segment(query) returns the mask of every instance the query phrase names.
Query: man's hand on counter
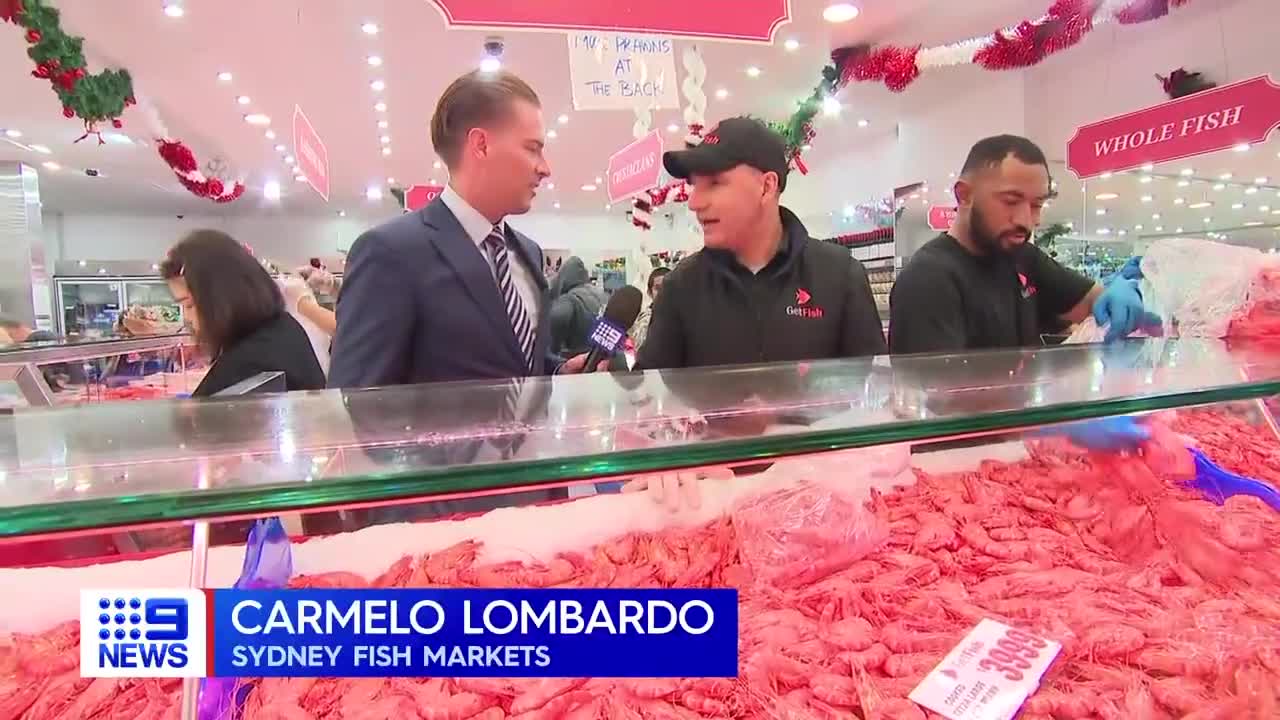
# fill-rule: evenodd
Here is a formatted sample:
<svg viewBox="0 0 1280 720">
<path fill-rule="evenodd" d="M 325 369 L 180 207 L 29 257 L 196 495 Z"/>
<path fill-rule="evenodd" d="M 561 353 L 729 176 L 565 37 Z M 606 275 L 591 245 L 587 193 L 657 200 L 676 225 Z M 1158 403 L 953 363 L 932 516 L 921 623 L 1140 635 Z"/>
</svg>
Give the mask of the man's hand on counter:
<svg viewBox="0 0 1280 720">
<path fill-rule="evenodd" d="M 622 492 L 627 493 L 646 492 L 653 502 L 662 506 L 673 513 L 685 509 L 697 509 L 701 507 L 703 481 L 713 481 L 733 480 L 733 472 L 724 466 L 704 469 L 661 473 L 636 478 L 623 485 Z"/>
</svg>

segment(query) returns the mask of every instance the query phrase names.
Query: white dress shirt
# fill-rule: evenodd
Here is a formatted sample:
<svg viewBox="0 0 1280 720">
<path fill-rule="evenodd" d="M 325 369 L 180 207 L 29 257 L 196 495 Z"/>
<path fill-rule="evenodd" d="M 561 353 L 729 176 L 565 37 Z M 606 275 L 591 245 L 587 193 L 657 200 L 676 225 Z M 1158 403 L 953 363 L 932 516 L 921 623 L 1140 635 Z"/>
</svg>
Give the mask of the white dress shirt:
<svg viewBox="0 0 1280 720">
<path fill-rule="evenodd" d="M 441 200 L 453 214 L 475 245 L 496 279 L 496 270 L 489 252 L 482 244 L 492 231 L 494 227 L 480 212 L 476 210 L 451 187 L 447 186 L 441 194 Z M 540 293 L 531 270 L 526 264 L 521 254 L 508 246 L 509 269 L 515 288 L 520 297 L 535 331 L 539 326 L 541 303 Z M 507 224 L 503 221 L 498 224 L 505 232 Z"/>
</svg>

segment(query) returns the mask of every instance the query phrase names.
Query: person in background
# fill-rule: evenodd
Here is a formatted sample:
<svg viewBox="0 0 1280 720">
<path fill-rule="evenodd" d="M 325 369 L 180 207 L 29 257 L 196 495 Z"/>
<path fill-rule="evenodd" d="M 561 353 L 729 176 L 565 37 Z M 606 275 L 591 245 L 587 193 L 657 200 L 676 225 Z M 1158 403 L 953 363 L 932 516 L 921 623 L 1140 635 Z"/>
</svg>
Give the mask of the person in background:
<svg viewBox="0 0 1280 720">
<path fill-rule="evenodd" d="M 647 286 L 650 301 L 640 313 L 630 331 L 630 335 L 637 350 L 642 346 L 645 340 L 652 315 L 652 310 L 662 286 L 665 277 L 670 272 L 670 268 L 664 267 L 658 267 L 652 271 L 648 279 Z"/>
<path fill-rule="evenodd" d="M 289 314 L 297 320 L 306 333 L 323 371 L 327 374 L 329 369 L 331 340 L 336 331 L 336 313 L 319 304 L 307 282 L 299 275 L 285 275 L 279 282 Z"/>
<path fill-rule="evenodd" d="M 686 258 L 664 278 L 662 290 L 654 305 L 644 344 L 638 348 L 636 369 L 658 369 L 866 356 L 886 353 L 880 319 L 866 273 L 846 248 L 813 239 L 796 215 L 779 204 L 786 186 L 789 164 L 784 140 L 759 120 L 740 116 L 723 121 L 695 148 L 664 153 L 664 167 L 674 177 L 688 180 L 692 190 L 688 204 L 703 228 L 704 249 Z"/>
<path fill-rule="evenodd" d="M 593 323 L 600 314 L 609 299 L 603 291 L 589 283 L 589 273 L 582 259 L 572 255 L 564 263 L 552 284 L 555 289 L 550 314 L 551 350 L 562 357 L 569 358 L 588 351 L 588 340 Z"/>
<path fill-rule="evenodd" d="M 210 357 L 213 365 L 192 395 L 197 398 L 209 396 L 263 372 L 283 372 L 288 391 L 322 389 L 325 385 L 325 376 L 303 328 L 287 312 L 281 291 L 261 264 L 238 242 L 224 233 L 214 230 L 197 230 L 188 235 L 170 249 L 160 268 L 160 274 L 167 282 L 175 301 L 179 303 L 197 341 Z"/>
<path fill-rule="evenodd" d="M 350 249 L 337 305 L 337 324 L 329 380 L 331 388 L 354 388 L 460 380 L 520 378 L 582 369 L 586 355 L 564 362 L 551 353 L 542 249 L 507 224 L 507 217 L 529 212 L 541 182 L 551 175 L 544 153 L 546 133 L 539 97 L 523 80 L 508 71 L 471 72 L 455 80 L 440 96 L 431 123 L 431 145 L 449 169 L 449 184 L 437 199 L 418 211 L 402 215 L 361 235 Z"/>
<path fill-rule="evenodd" d="M 0 332 L 4 333 L 0 337 L 1 342 L 6 335 L 9 341 L 3 344 L 13 343 L 18 344 L 30 342 L 46 342 L 56 340 L 56 336 L 52 332 L 35 330 L 28 324 L 15 318 L 7 317 L 0 317 Z"/>
<path fill-rule="evenodd" d="M 1099 326 L 1108 326 L 1107 340 L 1122 338 L 1141 328 L 1161 325 L 1160 318 L 1145 310 L 1137 279 L 1122 276 L 1104 286 L 1060 265 L 1029 241 L 1040 222 L 1044 204 L 1053 194 L 1047 159 L 1039 147 L 1024 137 L 1001 135 L 980 140 L 970 151 L 954 188 L 959 211 L 948 232 L 928 242 L 911 257 L 891 288 L 890 351 L 895 354 L 942 352 L 1041 346 L 1041 335 L 1093 316 Z"/>
</svg>

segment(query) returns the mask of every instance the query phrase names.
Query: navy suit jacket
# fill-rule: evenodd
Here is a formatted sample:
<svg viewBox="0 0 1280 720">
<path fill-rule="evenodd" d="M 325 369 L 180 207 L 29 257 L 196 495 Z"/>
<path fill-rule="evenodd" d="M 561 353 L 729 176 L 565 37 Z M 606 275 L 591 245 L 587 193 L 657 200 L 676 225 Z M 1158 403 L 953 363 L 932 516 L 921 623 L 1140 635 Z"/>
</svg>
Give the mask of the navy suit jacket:
<svg viewBox="0 0 1280 720">
<path fill-rule="evenodd" d="M 362 234 L 350 249 L 337 305 L 337 330 L 333 343 L 328 383 L 330 388 L 356 388 L 449 381 L 521 377 L 554 373 L 556 360 L 549 352 L 549 304 L 541 249 L 536 243 L 507 226 L 511 262 L 522 262 L 537 283 L 541 299 L 532 372 L 527 369 L 493 273 L 481 252 L 443 201 L 438 198 L 421 210 L 404 214 Z"/>
</svg>

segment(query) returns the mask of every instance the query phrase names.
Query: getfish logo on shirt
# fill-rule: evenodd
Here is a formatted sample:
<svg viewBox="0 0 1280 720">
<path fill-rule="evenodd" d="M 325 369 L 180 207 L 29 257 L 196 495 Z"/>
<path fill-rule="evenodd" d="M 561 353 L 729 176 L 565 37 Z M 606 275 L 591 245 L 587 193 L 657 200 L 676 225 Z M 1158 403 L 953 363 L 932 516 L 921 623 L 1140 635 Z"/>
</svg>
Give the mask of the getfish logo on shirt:
<svg viewBox="0 0 1280 720">
<path fill-rule="evenodd" d="M 80 613 L 80 669 L 82 677 L 148 677 L 153 678 L 204 677 L 206 668 L 206 596 L 200 590 L 190 589 L 132 590 L 85 590 L 81 592 Z"/>
<path fill-rule="evenodd" d="M 786 312 L 787 316 L 809 319 L 817 319 L 822 318 L 825 314 L 824 310 L 820 307 L 812 303 L 812 296 L 805 288 L 798 288 L 795 293 L 795 304 L 787 307 Z"/>
<path fill-rule="evenodd" d="M 1022 299 L 1029 299 L 1037 293 L 1037 288 L 1028 278 L 1025 274 L 1019 272 L 1018 276 L 1020 283 L 1020 290 Z"/>
</svg>

